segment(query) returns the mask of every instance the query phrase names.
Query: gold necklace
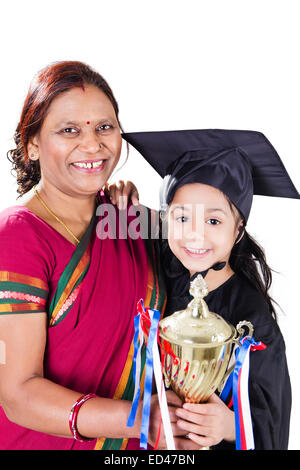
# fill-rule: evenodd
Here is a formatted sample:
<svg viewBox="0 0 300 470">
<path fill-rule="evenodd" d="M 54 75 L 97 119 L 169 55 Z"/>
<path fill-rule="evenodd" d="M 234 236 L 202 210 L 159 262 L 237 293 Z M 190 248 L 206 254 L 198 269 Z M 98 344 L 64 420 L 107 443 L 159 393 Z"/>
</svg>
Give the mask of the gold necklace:
<svg viewBox="0 0 300 470">
<path fill-rule="evenodd" d="M 74 234 L 59 217 L 50 209 L 41 197 L 36 188 L 36 184 L 33 188 L 35 194 L 38 199 L 43 206 L 56 220 L 58 222 L 62 225 L 69 234 L 73 237 L 77 244 L 81 243 L 80 242 L 80 241 Z"/>
</svg>

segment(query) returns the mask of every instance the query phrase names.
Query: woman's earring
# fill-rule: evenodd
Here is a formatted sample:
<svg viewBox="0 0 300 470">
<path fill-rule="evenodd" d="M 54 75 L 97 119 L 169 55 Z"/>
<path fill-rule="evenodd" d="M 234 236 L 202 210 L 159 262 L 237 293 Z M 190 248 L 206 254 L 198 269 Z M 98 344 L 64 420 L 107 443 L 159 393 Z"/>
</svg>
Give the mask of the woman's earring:
<svg viewBox="0 0 300 470">
<path fill-rule="evenodd" d="M 33 152 L 33 153 L 30 154 L 30 158 L 33 160 L 37 160 L 39 156 L 38 153 Z"/>
<path fill-rule="evenodd" d="M 103 148 L 103 144 L 100 143 L 99 146 L 101 150 Z"/>
</svg>

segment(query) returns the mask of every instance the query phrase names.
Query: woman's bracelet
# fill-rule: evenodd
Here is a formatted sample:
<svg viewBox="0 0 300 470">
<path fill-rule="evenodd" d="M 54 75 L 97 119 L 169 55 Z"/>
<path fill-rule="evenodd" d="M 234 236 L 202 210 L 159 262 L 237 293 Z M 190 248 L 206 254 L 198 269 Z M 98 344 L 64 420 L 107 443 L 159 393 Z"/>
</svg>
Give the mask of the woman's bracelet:
<svg viewBox="0 0 300 470">
<path fill-rule="evenodd" d="M 86 395 L 82 395 L 74 404 L 71 409 L 71 411 L 69 417 L 69 423 L 70 429 L 75 440 L 77 440 L 81 442 L 94 440 L 96 438 L 87 438 L 80 435 L 77 429 L 77 416 L 79 411 L 81 407 L 88 399 L 92 398 L 97 397 L 97 395 L 92 393 Z"/>
</svg>

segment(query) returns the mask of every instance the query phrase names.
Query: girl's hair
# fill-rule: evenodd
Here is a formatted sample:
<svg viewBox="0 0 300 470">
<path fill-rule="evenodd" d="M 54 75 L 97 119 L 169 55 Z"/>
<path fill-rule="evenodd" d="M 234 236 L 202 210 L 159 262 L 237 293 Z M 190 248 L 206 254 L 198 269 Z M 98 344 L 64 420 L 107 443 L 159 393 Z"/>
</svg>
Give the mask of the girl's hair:
<svg viewBox="0 0 300 470">
<path fill-rule="evenodd" d="M 121 130 L 123 131 L 118 117 L 119 111 L 117 102 L 109 85 L 101 75 L 86 64 L 78 61 L 64 61 L 51 64 L 39 72 L 32 81 L 22 109 L 20 120 L 15 132 L 14 137 L 16 148 L 8 151 L 7 156 L 9 160 L 13 165 L 13 169 L 16 173 L 18 187 L 17 191 L 21 196 L 30 190 L 34 185 L 38 183 L 41 177 L 40 166 L 39 161 L 33 161 L 28 157 L 27 148 L 30 139 L 40 131 L 50 105 L 56 96 L 75 87 L 79 87 L 83 89 L 85 85 L 93 85 L 103 91 L 110 101 L 113 107 Z"/>
<path fill-rule="evenodd" d="M 245 230 L 242 238 L 239 243 L 235 244 L 231 252 L 229 263 L 233 271 L 239 275 L 245 278 L 258 290 L 262 293 L 269 306 L 270 311 L 273 317 L 276 319 L 276 312 L 273 304 L 276 303 L 270 296 L 268 292 L 272 282 L 272 269 L 267 265 L 265 254 L 262 248 L 246 230 Z"/>
<path fill-rule="evenodd" d="M 269 307 L 270 311 L 275 320 L 277 318 L 276 312 L 274 306 L 275 301 L 270 296 L 268 292 L 271 286 L 272 280 L 272 271 L 267 263 L 265 253 L 263 249 L 247 231 L 244 227 L 245 226 L 244 219 L 237 208 L 233 204 L 229 198 L 225 196 L 233 213 L 238 211 L 238 216 L 236 221 L 237 225 L 242 221 L 243 225 L 239 232 L 238 239 L 232 249 L 229 259 L 229 264 L 234 272 L 248 280 L 256 289 L 262 293 Z M 244 233 L 241 239 L 241 233 Z"/>
</svg>

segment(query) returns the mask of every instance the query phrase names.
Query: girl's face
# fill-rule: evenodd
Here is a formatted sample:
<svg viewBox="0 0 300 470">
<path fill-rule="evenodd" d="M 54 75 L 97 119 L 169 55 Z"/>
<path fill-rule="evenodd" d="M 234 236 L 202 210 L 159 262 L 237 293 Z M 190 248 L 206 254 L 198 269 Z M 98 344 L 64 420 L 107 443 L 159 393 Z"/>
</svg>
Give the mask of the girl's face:
<svg viewBox="0 0 300 470">
<path fill-rule="evenodd" d="M 118 121 L 113 106 L 103 91 L 92 85 L 87 85 L 84 89 L 74 88 L 56 97 L 51 104 L 39 134 L 34 137 L 28 146 L 29 158 L 34 151 L 40 160 L 42 181 L 52 185 L 72 196 L 88 196 L 97 192 L 106 182 L 119 160 L 121 151 L 122 140 Z"/>
<path fill-rule="evenodd" d="M 170 248 L 174 254 L 189 271 L 192 274 L 203 271 L 209 268 L 217 262 L 228 261 L 231 251 L 239 232 L 238 216 L 238 212 L 235 208 L 231 208 L 226 198 L 222 192 L 215 188 L 204 184 L 196 183 L 185 185 L 178 189 L 171 204 L 170 203 L 168 214 L 168 240 Z"/>
</svg>

